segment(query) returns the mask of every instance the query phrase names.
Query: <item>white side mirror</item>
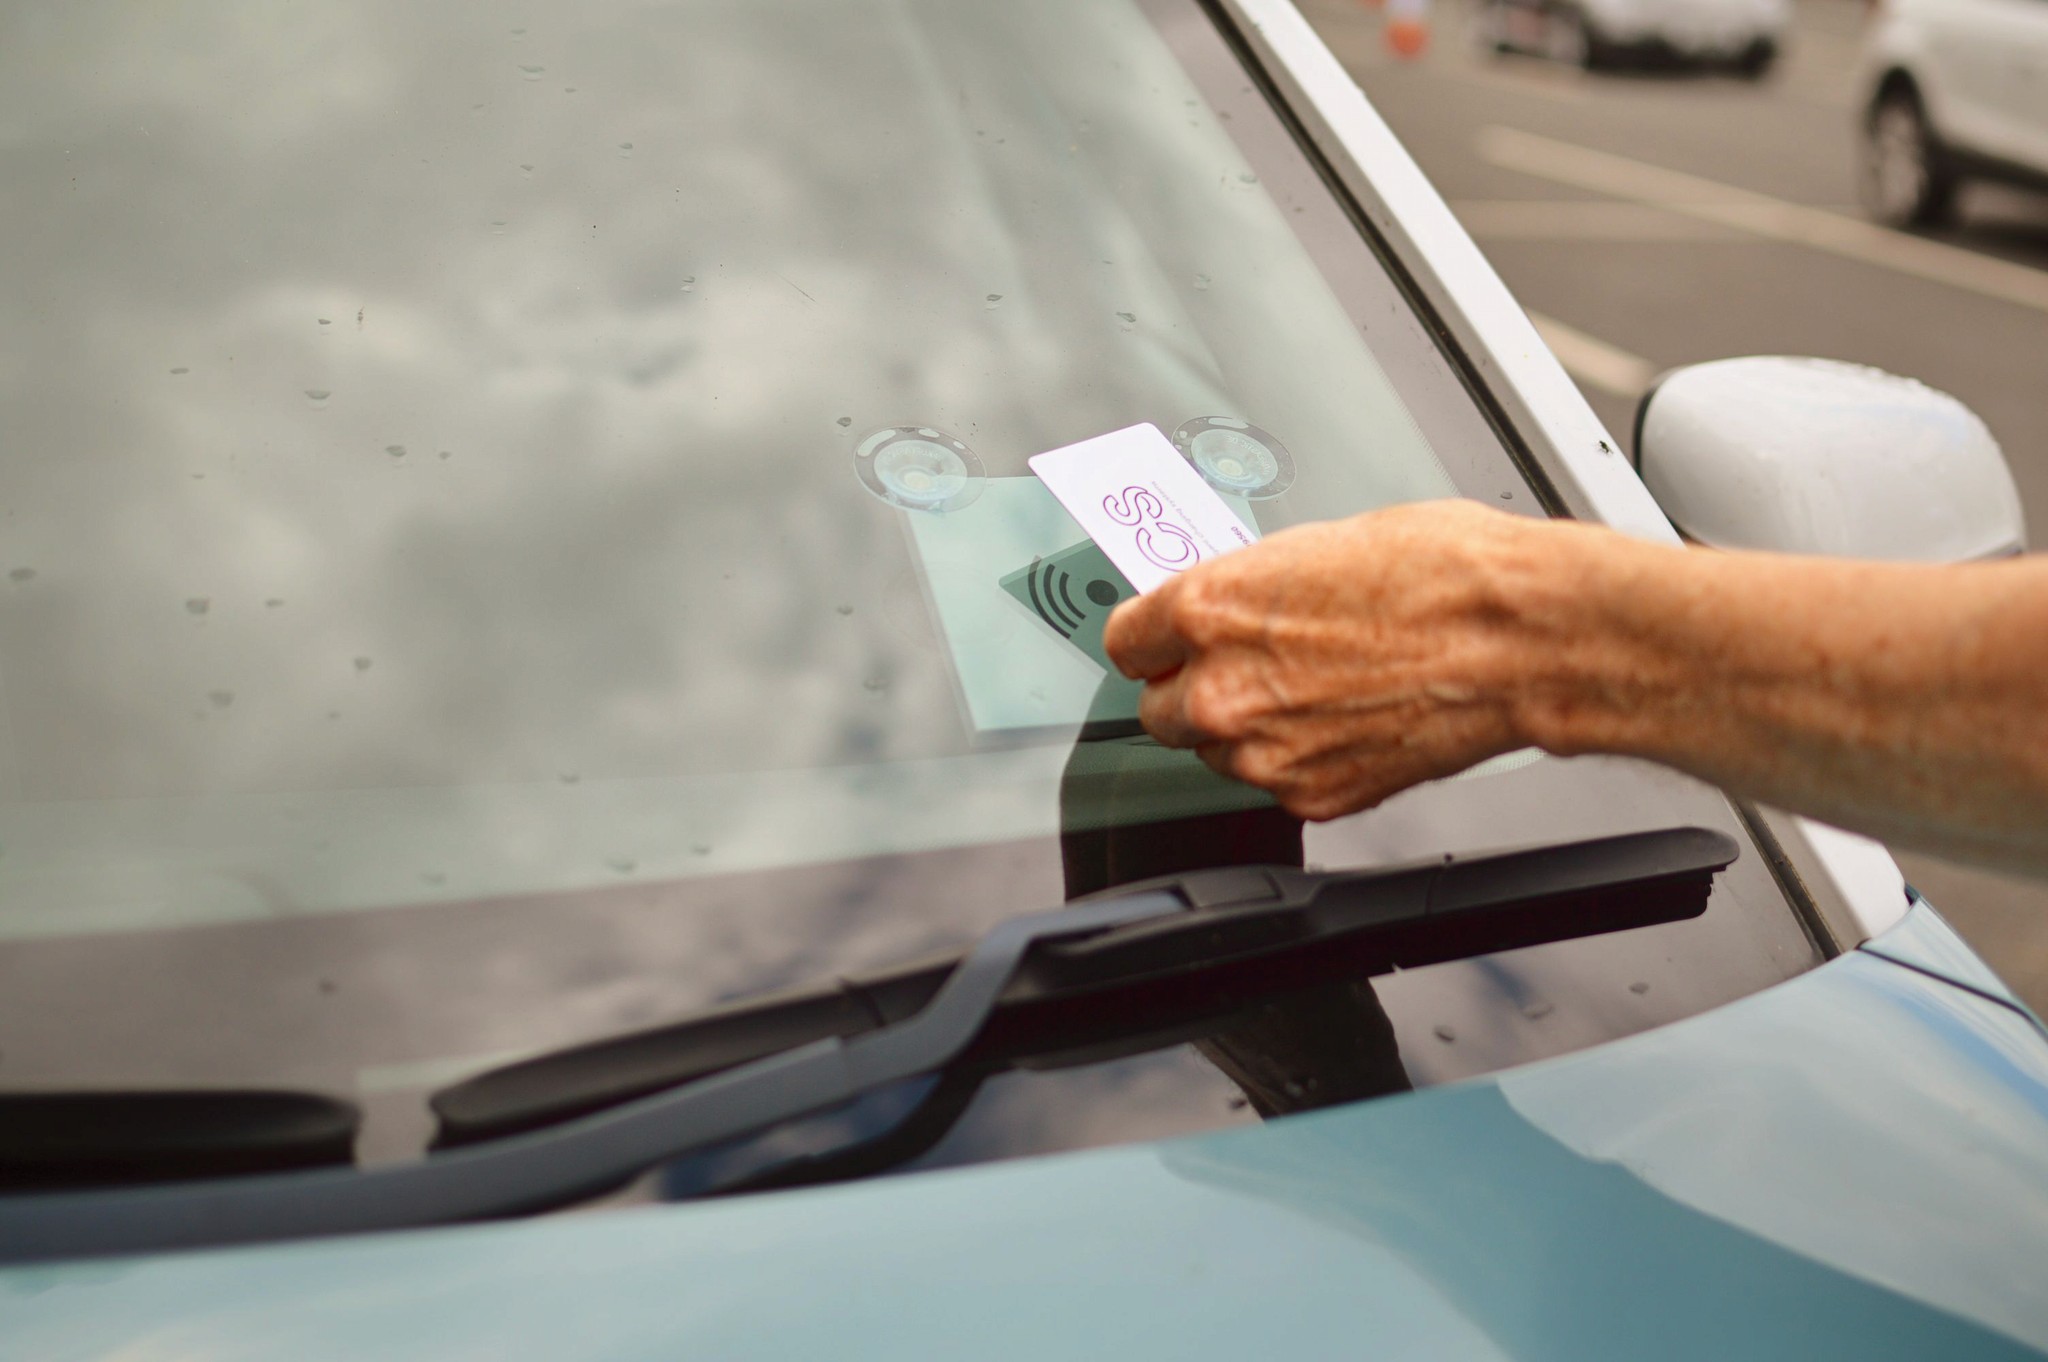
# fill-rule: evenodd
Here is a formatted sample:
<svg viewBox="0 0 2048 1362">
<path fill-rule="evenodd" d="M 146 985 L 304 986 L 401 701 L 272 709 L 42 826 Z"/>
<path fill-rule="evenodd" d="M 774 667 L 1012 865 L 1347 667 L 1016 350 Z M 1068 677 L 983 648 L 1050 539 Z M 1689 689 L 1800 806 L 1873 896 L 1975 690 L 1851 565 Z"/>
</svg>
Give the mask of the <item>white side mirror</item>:
<svg viewBox="0 0 2048 1362">
<path fill-rule="evenodd" d="M 1915 381 L 1862 366 L 1811 358 L 1750 357 L 1699 364 L 1670 372 L 1644 397 L 1636 418 L 1635 463 L 1647 486 L 1672 522 L 1689 537 L 1710 546 L 1906 561 L 1961 561 L 2014 554 L 2025 550 L 2025 529 L 2018 493 L 1998 445 L 1980 419 L 1958 400 Z"/>
</svg>

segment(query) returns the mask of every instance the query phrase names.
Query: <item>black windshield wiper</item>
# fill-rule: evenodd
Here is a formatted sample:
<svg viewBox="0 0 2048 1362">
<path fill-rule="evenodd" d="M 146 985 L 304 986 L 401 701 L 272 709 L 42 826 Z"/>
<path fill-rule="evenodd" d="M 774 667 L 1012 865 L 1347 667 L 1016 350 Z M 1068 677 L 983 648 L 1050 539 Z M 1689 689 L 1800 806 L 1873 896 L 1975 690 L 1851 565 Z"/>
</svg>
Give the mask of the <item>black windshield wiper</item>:
<svg viewBox="0 0 2048 1362">
<path fill-rule="evenodd" d="M 997 1068 L 1016 1058 L 1109 1048 L 1226 1016 L 1249 1002 L 1324 983 L 1694 915 L 1705 907 L 1709 878 L 1737 855 L 1732 839 L 1700 829 L 1681 829 L 1393 869 L 1334 873 L 1255 865 L 1195 871 L 1120 887 L 1099 898 L 1117 901 L 1155 892 L 1170 895 L 1175 909 L 1066 940 L 1048 937 L 1023 957 L 957 1062 Z M 695 1018 L 506 1065 L 440 1090 L 430 1101 L 438 1120 L 436 1148 L 452 1148 L 532 1129 L 695 1080 L 811 1042 L 858 1037 L 904 1021 L 925 1008 L 962 959 L 948 955 L 723 1008 Z"/>
<path fill-rule="evenodd" d="M 315 1094 L 284 1091 L 196 1090 L 0 1092 L 0 1191 L 163 1182 L 348 1164 L 352 1159 L 361 1113 L 351 1104 Z"/>
<path fill-rule="evenodd" d="M 913 1084 L 939 1089 L 959 1069 L 995 1069 L 1022 1057 L 1087 1052 L 1173 1031 L 1292 990 L 1349 977 L 1694 916 L 1705 910 L 1713 875 L 1737 858 L 1737 843 L 1716 831 L 1683 828 L 1391 870 L 1337 874 L 1258 866 L 1191 873 L 1001 924 L 964 955 L 727 1010 L 691 1022 L 512 1065 L 436 1094 L 443 1147 L 420 1163 L 360 1170 L 325 1170 L 123 1190 L 28 1194 L 0 1198 L 0 1260 L 70 1256 L 354 1232 L 528 1213 L 598 1195 L 652 1167 Z"/>
</svg>

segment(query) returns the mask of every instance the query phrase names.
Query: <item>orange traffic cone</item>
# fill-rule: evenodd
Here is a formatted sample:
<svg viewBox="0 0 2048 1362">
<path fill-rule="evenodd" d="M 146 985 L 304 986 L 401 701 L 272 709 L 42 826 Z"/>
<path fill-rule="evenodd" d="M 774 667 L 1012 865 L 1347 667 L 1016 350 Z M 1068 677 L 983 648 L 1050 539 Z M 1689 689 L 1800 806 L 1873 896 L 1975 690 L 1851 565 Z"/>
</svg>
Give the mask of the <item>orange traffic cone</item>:
<svg viewBox="0 0 2048 1362">
<path fill-rule="evenodd" d="M 1428 0 L 1385 0 L 1386 18 L 1384 37 L 1388 48 L 1397 56 L 1404 59 L 1416 59 L 1426 51 L 1429 41 Z"/>
</svg>

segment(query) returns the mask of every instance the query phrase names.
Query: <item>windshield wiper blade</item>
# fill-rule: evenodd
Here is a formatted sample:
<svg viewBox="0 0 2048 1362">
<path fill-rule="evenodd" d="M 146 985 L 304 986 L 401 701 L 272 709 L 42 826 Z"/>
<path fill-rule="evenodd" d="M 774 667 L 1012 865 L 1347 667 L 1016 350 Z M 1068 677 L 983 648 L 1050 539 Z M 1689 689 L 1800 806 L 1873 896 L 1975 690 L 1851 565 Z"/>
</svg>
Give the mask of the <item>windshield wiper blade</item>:
<svg viewBox="0 0 2048 1362">
<path fill-rule="evenodd" d="M 505 1216 L 546 1209 L 604 1193 L 649 1168 L 854 1101 L 907 1080 L 947 1074 L 958 1064 L 998 1065 L 1014 1055 L 1084 1048 L 1243 1000 L 1313 983 L 1322 970 L 1365 972 L 1695 916 L 1705 909 L 1713 875 L 1737 858 L 1736 842 L 1718 832 L 1685 828 L 1387 871 L 1329 874 L 1266 867 L 1197 873 L 1002 923 L 953 964 L 920 966 L 856 983 L 883 1021 L 806 1040 L 788 1024 L 790 999 L 720 1013 L 727 1020 L 752 1014 L 787 1047 L 703 1073 L 702 1052 L 676 1067 L 680 1083 L 526 1131 L 435 1153 L 418 1163 L 359 1170 L 321 1170 L 139 1188 L 0 1196 L 0 1262 L 338 1234 Z M 938 981 L 910 1015 L 889 1021 L 878 998 L 898 1005 Z"/>
<path fill-rule="evenodd" d="M 960 1061 L 995 1070 L 1018 1058 L 1113 1047 L 1216 1019 L 1263 999 L 1336 981 L 1695 915 L 1704 909 L 1711 875 L 1736 858 L 1736 843 L 1719 833 L 1686 827 L 1476 858 L 1357 872 L 1312 872 L 1277 866 L 1230 867 L 1182 873 L 1111 890 L 1109 896 L 1168 893 L 1177 909 L 1066 941 L 1044 941 L 1024 956 Z M 454 1148 L 537 1128 L 698 1079 L 810 1042 L 854 1038 L 905 1020 L 924 1008 L 960 961 L 950 955 L 807 989 L 739 1003 L 689 1020 L 512 1063 L 448 1086 L 433 1096 L 438 1148 Z"/>
<path fill-rule="evenodd" d="M 192 1090 L 0 1092 L 0 1191 L 165 1182 L 350 1163 L 361 1118 L 355 1105 L 315 1094 L 288 1091 Z"/>
</svg>

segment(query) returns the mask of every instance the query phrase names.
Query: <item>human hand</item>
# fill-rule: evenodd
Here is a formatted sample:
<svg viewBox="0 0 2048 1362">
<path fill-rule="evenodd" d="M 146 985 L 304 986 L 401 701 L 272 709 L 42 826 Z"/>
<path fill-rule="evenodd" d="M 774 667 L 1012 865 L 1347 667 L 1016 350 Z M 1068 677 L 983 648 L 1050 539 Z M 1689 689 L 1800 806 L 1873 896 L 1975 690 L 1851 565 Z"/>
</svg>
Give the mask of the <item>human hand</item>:
<svg viewBox="0 0 2048 1362">
<path fill-rule="evenodd" d="M 1556 525 L 1489 510 L 1469 500 L 1449 500 L 1394 507 L 1345 520 L 1296 527 L 1193 569 L 1118 608 L 1105 627 L 1105 650 L 1125 675 L 1146 680 L 1139 715 L 1152 736 L 1168 746 L 1194 749 L 1213 769 L 1270 791 L 1291 814 L 1319 821 L 1367 808 L 1418 782 L 1447 775 L 1527 743 L 1517 716 L 1524 693 L 1541 685 L 1542 647 L 1517 603 L 1554 554 Z"/>
</svg>

